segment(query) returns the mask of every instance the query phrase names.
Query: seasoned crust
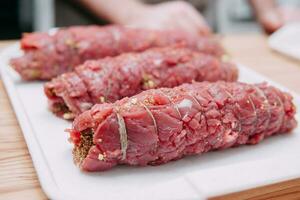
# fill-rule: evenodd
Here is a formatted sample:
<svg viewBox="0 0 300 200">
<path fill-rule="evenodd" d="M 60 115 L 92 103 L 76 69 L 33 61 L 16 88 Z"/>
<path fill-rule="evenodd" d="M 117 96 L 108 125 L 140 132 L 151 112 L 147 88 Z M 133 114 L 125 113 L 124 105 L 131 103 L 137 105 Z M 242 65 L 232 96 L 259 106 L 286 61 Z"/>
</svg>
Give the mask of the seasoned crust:
<svg viewBox="0 0 300 200">
<path fill-rule="evenodd" d="M 94 145 L 93 140 L 93 133 L 92 129 L 86 129 L 80 133 L 80 142 L 78 145 L 74 145 L 73 152 L 72 150 L 73 155 L 73 159 L 75 164 L 79 166 L 80 166 L 82 162 L 86 157 L 91 147 Z"/>
</svg>

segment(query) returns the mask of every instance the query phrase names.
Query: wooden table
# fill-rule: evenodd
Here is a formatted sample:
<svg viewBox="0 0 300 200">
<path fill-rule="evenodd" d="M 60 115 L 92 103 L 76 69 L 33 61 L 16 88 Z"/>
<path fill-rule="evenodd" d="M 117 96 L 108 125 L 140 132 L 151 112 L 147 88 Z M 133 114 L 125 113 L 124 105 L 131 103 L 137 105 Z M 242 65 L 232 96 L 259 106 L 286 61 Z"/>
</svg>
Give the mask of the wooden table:
<svg viewBox="0 0 300 200">
<path fill-rule="evenodd" d="M 0 171 L 0 199 L 47 199 L 41 188 L 35 171 L 25 142 L 21 131 L 1 81 L 0 82 Z M 288 58 L 271 51 L 267 46 L 265 37 L 260 35 L 230 35 L 223 38 L 224 45 L 230 54 L 238 61 L 269 77 L 294 91 L 300 94 L 300 62 Z M 212 198 L 210 199 L 219 200 L 250 199 L 252 200 L 273 199 L 279 200 L 294 199 L 300 199 L 300 178 L 297 179 L 240 192 Z M 0 42 L 0 49 L 9 44 L 9 42 Z"/>
</svg>

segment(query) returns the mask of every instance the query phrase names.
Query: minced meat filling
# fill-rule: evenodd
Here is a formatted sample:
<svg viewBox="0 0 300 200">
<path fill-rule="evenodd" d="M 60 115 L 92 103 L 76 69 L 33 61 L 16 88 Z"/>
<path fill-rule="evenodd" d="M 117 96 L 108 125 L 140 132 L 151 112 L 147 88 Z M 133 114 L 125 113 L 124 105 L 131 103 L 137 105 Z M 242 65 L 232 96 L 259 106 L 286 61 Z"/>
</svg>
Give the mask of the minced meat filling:
<svg viewBox="0 0 300 200">
<path fill-rule="evenodd" d="M 70 111 L 66 104 L 64 103 L 55 103 L 53 107 L 53 112 L 56 113 L 60 113 L 64 114 L 65 113 L 69 113 Z"/>
<path fill-rule="evenodd" d="M 73 150 L 74 160 L 74 162 L 79 165 L 82 163 L 82 162 L 86 157 L 90 149 L 93 145 L 93 132 L 91 129 L 87 129 L 87 130 L 82 131 L 80 137 L 80 142 L 77 146 L 76 144 Z"/>
</svg>

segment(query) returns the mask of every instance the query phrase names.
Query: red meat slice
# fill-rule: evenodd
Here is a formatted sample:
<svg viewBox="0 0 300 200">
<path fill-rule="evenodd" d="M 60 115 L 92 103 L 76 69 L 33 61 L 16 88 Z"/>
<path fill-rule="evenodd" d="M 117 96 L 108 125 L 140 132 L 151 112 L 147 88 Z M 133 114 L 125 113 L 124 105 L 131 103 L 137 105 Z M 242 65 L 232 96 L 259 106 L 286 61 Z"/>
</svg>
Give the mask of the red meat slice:
<svg viewBox="0 0 300 200">
<path fill-rule="evenodd" d="M 62 73 L 72 71 L 74 67 L 82 63 L 87 60 L 103 58 L 107 56 L 115 56 L 125 52 L 139 52 L 154 47 L 163 47 L 176 44 L 180 46 L 185 46 L 198 51 L 214 55 L 220 56 L 225 52 L 214 38 L 201 36 L 196 38 L 180 31 L 156 31 L 152 30 L 136 29 L 118 26 L 106 26 L 102 27 L 96 26 L 75 26 L 73 27 L 59 29 L 53 36 L 46 33 L 39 33 L 25 34 L 21 40 L 21 47 L 24 52 L 23 56 L 11 60 L 11 65 L 21 76 L 24 80 L 48 80 Z"/>
<path fill-rule="evenodd" d="M 148 89 L 163 87 L 172 87 L 177 86 L 183 83 L 190 83 L 193 81 L 216 81 L 220 80 L 229 81 L 235 81 L 237 78 L 237 69 L 233 64 L 226 62 L 222 62 L 215 57 L 209 55 L 203 54 L 184 48 L 165 47 L 165 48 L 155 48 L 139 53 L 129 53 L 114 57 L 109 57 L 99 60 L 87 61 L 82 65 L 76 68 L 74 72 L 70 72 L 62 75 L 54 79 L 45 85 L 45 92 L 49 100 L 50 109 L 59 116 L 69 119 L 88 109 L 96 103 L 113 102 L 127 96 L 131 96 Z"/>
<path fill-rule="evenodd" d="M 248 84 L 236 82 L 217 82 L 213 83 L 204 82 L 200 83 L 186 84 L 170 89 L 166 88 L 148 90 L 130 98 L 125 98 L 114 103 L 97 104 L 91 109 L 78 116 L 73 123 L 73 128 L 69 131 L 74 142 L 73 154 L 75 163 L 84 171 L 98 171 L 107 170 L 118 164 L 137 165 L 157 165 L 181 158 L 187 155 L 200 154 L 208 151 L 222 149 L 244 144 L 256 144 L 265 138 L 280 133 L 287 133 L 296 127 L 295 108 L 290 95 L 264 83 L 260 84 Z"/>
</svg>

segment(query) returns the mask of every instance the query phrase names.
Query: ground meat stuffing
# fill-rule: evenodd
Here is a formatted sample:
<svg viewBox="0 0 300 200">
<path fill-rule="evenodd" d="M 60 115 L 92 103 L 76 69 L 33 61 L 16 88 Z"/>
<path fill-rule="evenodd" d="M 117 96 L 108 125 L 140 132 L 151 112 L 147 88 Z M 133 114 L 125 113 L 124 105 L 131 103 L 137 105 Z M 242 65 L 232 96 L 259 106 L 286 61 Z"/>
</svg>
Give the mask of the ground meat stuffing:
<svg viewBox="0 0 300 200">
<path fill-rule="evenodd" d="M 83 131 L 80 133 L 80 140 L 78 144 L 73 148 L 73 156 L 74 162 L 78 164 L 79 165 L 81 164 L 83 160 L 87 155 L 90 149 L 93 145 L 93 133 L 92 129 L 88 129 Z"/>
</svg>

